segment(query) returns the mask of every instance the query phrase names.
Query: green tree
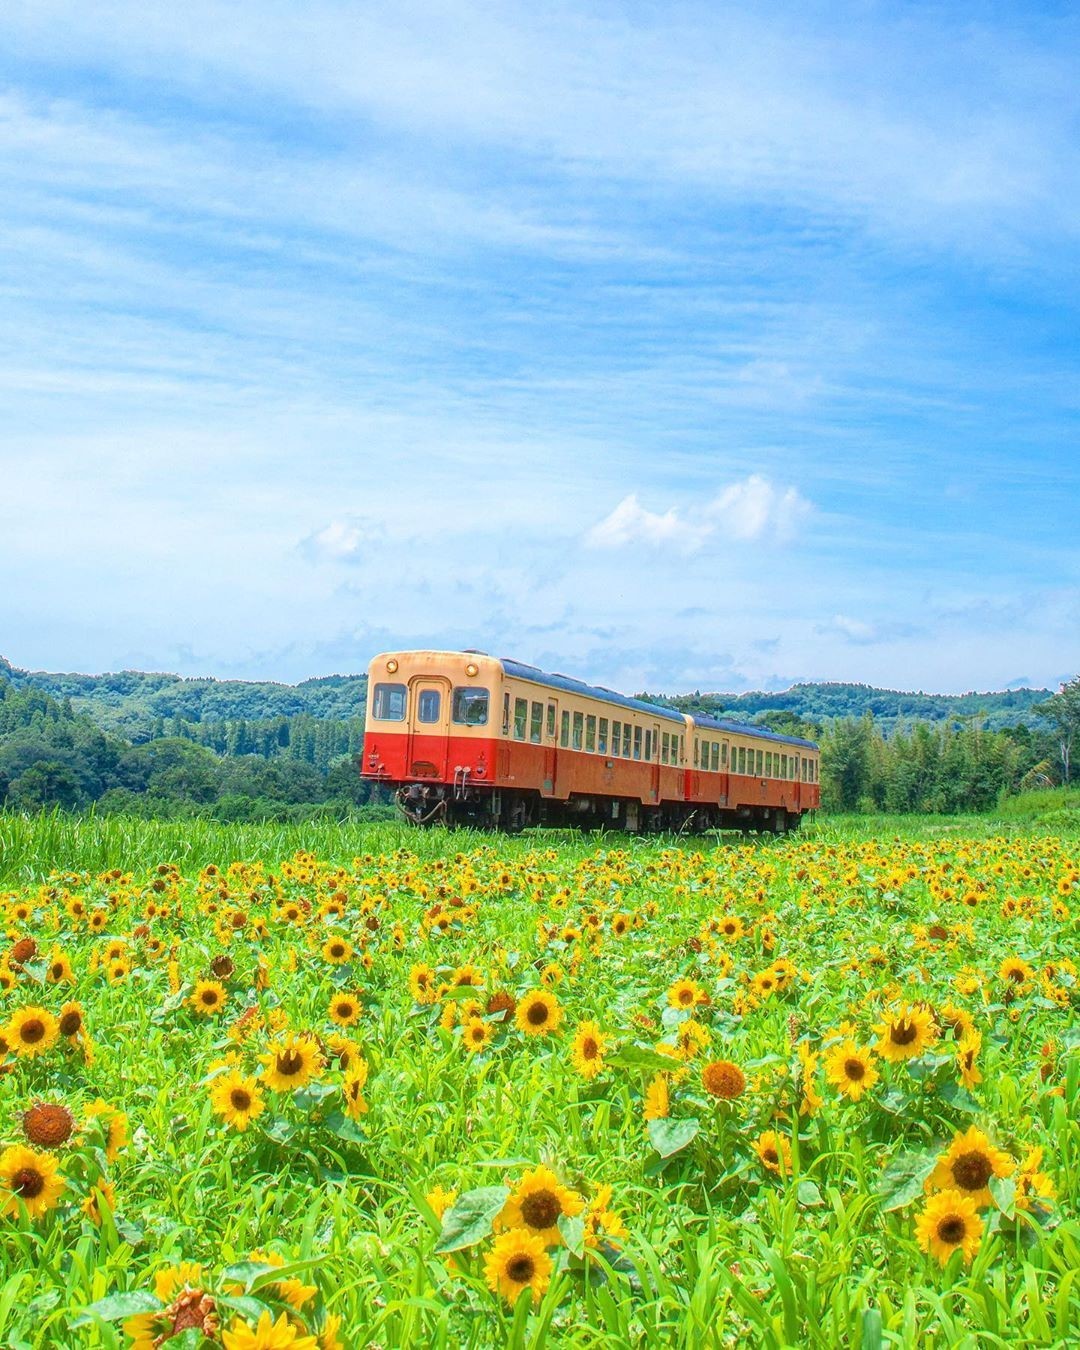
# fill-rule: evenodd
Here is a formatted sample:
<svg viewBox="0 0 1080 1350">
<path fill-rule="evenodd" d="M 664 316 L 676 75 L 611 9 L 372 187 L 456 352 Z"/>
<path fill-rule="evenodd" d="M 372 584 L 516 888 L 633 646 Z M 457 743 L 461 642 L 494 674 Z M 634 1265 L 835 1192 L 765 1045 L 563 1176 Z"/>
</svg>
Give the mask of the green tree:
<svg viewBox="0 0 1080 1350">
<path fill-rule="evenodd" d="M 1071 775 L 1071 751 L 1074 740 L 1080 735 L 1080 674 L 1061 686 L 1059 692 L 1036 708 L 1053 723 L 1056 729 L 1058 746 L 1063 772 L 1063 782 L 1069 784 Z"/>
</svg>

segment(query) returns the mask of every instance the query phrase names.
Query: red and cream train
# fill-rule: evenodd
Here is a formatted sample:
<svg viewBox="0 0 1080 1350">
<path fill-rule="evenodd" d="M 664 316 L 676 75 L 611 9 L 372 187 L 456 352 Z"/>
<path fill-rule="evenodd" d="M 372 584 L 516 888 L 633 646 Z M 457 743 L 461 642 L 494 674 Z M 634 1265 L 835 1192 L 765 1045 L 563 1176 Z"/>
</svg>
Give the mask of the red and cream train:
<svg viewBox="0 0 1080 1350">
<path fill-rule="evenodd" d="M 413 823 L 464 823 L 515 830 L 535 824 L 574 824 L 637 831 L 722 828 L 785 830 L 798 826 L 803 813 L 819 806 L 819 751 L 815 743 L 728 720 L 684 714 L 524 664 L 475 652 L 424 651 L 382 653 L 371 662 L 362 768 L 364 778 L 395 788 L 402 811 Z"/>
</svg>

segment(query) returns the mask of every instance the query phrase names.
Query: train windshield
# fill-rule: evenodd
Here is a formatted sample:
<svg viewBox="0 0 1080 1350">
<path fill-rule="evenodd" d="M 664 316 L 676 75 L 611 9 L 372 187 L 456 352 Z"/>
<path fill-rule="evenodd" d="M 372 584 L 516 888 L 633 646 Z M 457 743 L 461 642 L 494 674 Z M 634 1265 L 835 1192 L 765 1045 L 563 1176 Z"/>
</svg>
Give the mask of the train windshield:
<svg viewBox="0 0 1080 1350">
<path fill-rule="evenodd" d="M 374 688 L 372 710 L 372 717 L 377 720 L 398 721 L 404 720 L 406 708 L 406 686 L 403 684 L 377 683 Z"/>
<path fill-rule="evenodd" d="M 486 688 L 468 687 L 455 687 L 453 691 L 452 710 L 452 718 L 455 723 L 467 725 L 484 725 L 488 722 L 489 692 Z"/>
</svg>

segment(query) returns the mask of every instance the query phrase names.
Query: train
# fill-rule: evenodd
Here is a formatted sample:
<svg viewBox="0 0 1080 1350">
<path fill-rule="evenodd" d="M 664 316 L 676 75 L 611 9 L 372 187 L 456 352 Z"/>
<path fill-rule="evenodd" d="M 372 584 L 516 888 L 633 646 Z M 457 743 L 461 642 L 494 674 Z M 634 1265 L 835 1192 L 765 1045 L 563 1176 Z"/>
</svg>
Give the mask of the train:
<svg viewBox="0 0 1080 1350">
<path fill-rule="evenodd" d="M 361 770 L 364 780 L 390 788 L 404 817 L 414 825 L 468 825 L 514 832 L 533 826 L 577 826 L 640 833 L 732 828 L 783 833 L 798 827 L 804 815 L 820 806 L 819 749 L 814 742 L 731 720 L 684 713 L 514 660 L 497 658 L 480 651 L 413 650 L 381 653 L 371 660 Z"/>
</svg>

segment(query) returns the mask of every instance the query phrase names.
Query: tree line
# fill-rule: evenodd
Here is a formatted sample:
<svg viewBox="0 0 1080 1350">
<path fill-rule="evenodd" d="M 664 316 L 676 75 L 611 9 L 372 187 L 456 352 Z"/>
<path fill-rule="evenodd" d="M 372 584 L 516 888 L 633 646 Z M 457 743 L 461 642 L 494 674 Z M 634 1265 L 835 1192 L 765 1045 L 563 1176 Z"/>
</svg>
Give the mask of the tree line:
<svg viewBox="0 0 1080 1350">
<path fill-rule="evenodd" d="M 302 818 L 313 813 L 391 815 L 384 793 L 361 780 L 358 761 L 363 739 L 363 701 L 354 702 L 362 677 L 331 677 L 300 694 L 334 716 L 309 710 L 259 716 L 258 685 L 229 681 L 224 695 L 208 680 L 182 698 L 175 688 L 176 677 L 145 676 L 146 685 L 119 677 L 51 676 L 62 687 L 82 688 L 95 714 L 79 710 L 72 694 L 57 698 L 27 677 L 16 683 L 0 667 L 0 805 L 20 810 L 56 805 L 74 810 L 95 803 L 99 810 L 170 816 L 199 812 L 230 820 Z M 990 809 L 1004 794 L 1070 781 L 1073 747 L 1080 734 L 1080 675 L 1051 697 L 1013 705 L 1023 720 L 994 729 L 983 711 L 948 718 L 900 720 L 892 706 L 878 719 L 869 712 L 819 720 L 806 714 L 806 703 L 763 709 L 755 719 L 777 731 L 807 737 L 821 744 L 823 806 L 834 811 L 953 812 Z M 732 715 L 719 696 L 697 694 L 661 700 L 684 710 Z M 111 703 L 113 727 L 99 726 L 97 714 L 103 687 L 114 697 L 135 698 L 142 710 L 135 720 L 132 703 Z M 242 717 L 203 715 L 222 706 L 243 711 Z M 144 700 L 164 695 L 169 715 Z M 93 698 L 76 682 L 98 681 Z M 270 686 L 288 703 L 291 686 Z M 866 690 L 866 686 L 830 686 L 834 690 Z M 115 730 L 116 723 L 133 728 L 127 736 Z"/>
</svg>

